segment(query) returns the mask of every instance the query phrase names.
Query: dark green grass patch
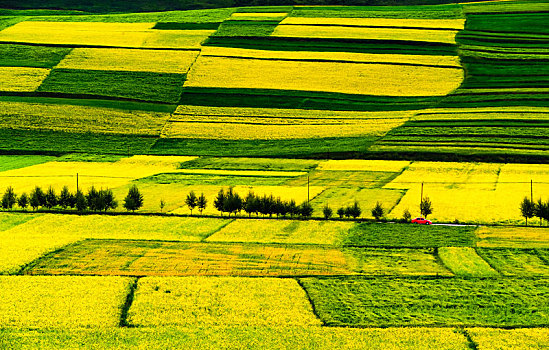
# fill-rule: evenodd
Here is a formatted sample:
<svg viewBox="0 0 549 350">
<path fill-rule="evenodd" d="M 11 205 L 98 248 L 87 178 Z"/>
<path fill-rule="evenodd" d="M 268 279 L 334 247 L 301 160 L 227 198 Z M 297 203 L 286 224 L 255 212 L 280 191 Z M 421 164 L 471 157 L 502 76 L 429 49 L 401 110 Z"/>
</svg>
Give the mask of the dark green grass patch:
<svg viewBox="0 0 549 350">
<path fill-rule="evenodd" d="M 426 19 L 448 19 L 463 18 L 461 6 L 456 4 L 449 4 L 445 5 L 403 6 L 320 6 L 308 7 L 306 6 L 296 7 L 292 13 L 292 17 L 324 17 L 347 18 L 401 18 L 405 19 L 409 18 Z"/>
<path fill-rule="evenodd" d="M 0 216 L 0 232 L 5 231 L 19 225 L 29 221 L 39 216 L 41 214 L 30 214 L 24 213 L 26 214 L 12 213 L 2 213 Z"/>
<path fill-rule="evenodd" d="M 478 254 L 500 273 L 505 276 L 538 277 L 549 277 L 549 262 L 547 260 L 549 249 L 531 249 L 509 248 L 478 248 Z"/>
<path fill-rule="evenodd" d="M 184 169 L 204 169 L 227 170 L 247 170 L 270 171 L 309 171 L 313 169 L 318 165 L 318 161 L 302 159 L 280 159 L 258 158 L 243 158 L 202 157 L 182 163 L 179 168 Z"/>
<path fill-rule="evenodd" d="M 241 20 L 229 20 L 223 22 L 214 36 L 233 37 L 244 37 L 248 36 L 255 37 L 267 36 L 271 35 L 279 23 L 279 20 L 264 20 L 260 21 Z"/>
<path fill-rule="evenodd" d="M 519 94 L 507 93 L 503 94 L 493 93 L 481 93 L 477 94 L 471 93 L 466 94 L 460 93 L 461 94 L 448 95 L 436 106 L 440 108 L 453 108 L 488 107 L 507 107 L 512 106 L 535 107 L 549 107 L 549 101 L 548 94 L 540 93 L 531 93 Z M 517 87 L 517 82 L 510 82 L 496 85 L 501 88 L 512 87 Z M 469 83 L 468 87 L 472 87 Z M 494 88 L 494 84 L 490 87 Z"/>
<path fill-rule="evenodd" d="M 306 186 L 308 182 L 312 186 L 322 186 L 352 188 L 381 188 L 386 184 L 393 180 L 399 173 L 376 171 L 337 171 L 331 170 L 327 171 L 317 170 L 316 171 L 310 172 L 307 177 L 300 177 L 292 180 L 287 184 L 297 186 Z"/>
<path fill-rule="evenodd" d="M 24 18 L 20 17 L 0 17 L 0 30 L 10 27 L 24 20 Z"/>
<path fill-rule="evenodd" d="M 75 70 L 67 69 L 54 69 L 38 89 L 39 92 L 45 92 L 79 94 L 86 94 L 100 96 L 108 96 L 169 103 L 173 103 L 179 100 L 185 78 L 184 74 L 157 73 L 143 72 L 108 71 Z"/>
<path fill-rule="evenodd" d="M 289 177 L 252 176 L 213 175 L 188 174 L 172 173 L 163 173 L 141 179 L 137 182 L 143 183 L 166 184 L 194 185 L 199 186 L 205 185 L 228 186 L 278 186 L 283 184 L 293 178 Z"/>
<path fill-rule="evenodd" d="M 289 12 L 293 10 L 293 6 L 251 6 L 249 7 L 243 7 L 239 8 L 234 12 L 239 13 L 278 13 Z"/>
<path fill-rule="evenodd" d="M 207 39 L 203 45 L 208 46 L 215 46 L 267 50 L 293 51 L 345 52 L 368 53 L 405 54 L 428 55 L 448 55 L 453 56 L 457 55 L 456 45 L 441 43 L 412 41 L 392 40 L 342 39 L 318 38 L 262 37 L 261 36 L 245 37 L 223 36 L 212 36 Z"/>
<path fill-rule="evenodd" d="M 32 155 L 0 155 L 0 171 L 6 171 L 30 166 L 44 163 L 58 159 L 55 157 L 44 156 Z"/>
<path fill-rule="evenodd" d="M 546 9 L 548 12 L 532 13 L 495 14 L 467 14 L 466 30 L 493 32 L 520 33 L 536 33 L 549 35 L 549 27 L 547 24 L 549 21 L 549 5 Z"/>
<path fill-rule="evenodd" d="M 24 67 L 47 68 L 51 68 L 58 64 L 71 50 L 70 48 L 37 46 L 4 44 L 0 46 L 0 66 Z"/>
<path fill-rule="evenodd" d="M 125 110 L 130 110 L 172 113 L 176 110 L 177 105 L 172 105 L 155 103 L 139 102 L 114 100 L 74 98 L 48 97 L 38 96 L 23 96 L 13 95 L 11 96 L 0 96 L 0 101 L 48 104 L 70 105 L 118 109 Z"/>
<path fill-rule="evenodd" d="M 547 0 L 515 0 L 513 1 L 499 1 L 477 2 L 466 4 L 462 4 L 463 10 L 467 15 L 472 14 L 487 14 L 510 13 L 522 13 L 543 12 L 547 12 Z"/>
<path fill-rule="evenodd" d="M 320 318 L 329 326 L 435 326 L 439 325 L 452 326 L 549 326 L 548 318 L 549 308 L 547 301 L 549 286 L 546 280 L 498 279 L 460 279 L 456 278 L 442 279 L 396 279 L 378 277 L 374 279 L 356 278 L 331 278 L 327 279 L 311 278 L 301 279 L 301 283 L 305 288 Z"/>
<path fill-rule="evenodd" d="M 192 105 L 226 107 L 284 108 L 331 110 L 371 111 L 386 110 L 403 110 L 428 108 L 440 101 L 441 97 L 402 97 L 359 95 L 337 93 L 266 89 L 207 88 L 194 87 L 185 88 L 179 104 L 184 105 Z"/>
<path fill-rule="evenodd" d="M 221 22 L 206 22 L 202 23 L 186 22 L 158 22 L 152 29 L 167 30 L 217 30 Z"/>
<path fill-rule="evenodd" d="M 150 154 L 183 155 L 218 156 L 265 157 L 302 157 L 329 158 L 335 156 L 346 156 L 363 152 L 376 140 L 368 137 L 350 137 L 348 138 L 330 138 L 308 139 L 274 140 L 219 140 L 197 139 L 176 139 L 160 138 L 150 150 Z"/>
<path fill-rule="evenodd" d="M 146 154 L 157 138 L 153 137 L 132 135 L 115 135 L 84 133 L 85 134 L 48 131 L 0 129 L 0 153 L 58 154 L 56 155 L 72 152 L 95 153 L 132 154 Z"/>
<path fill-rule="evenodd" d="M 474 227 L 456 227 L 391 223 L 383 224 L 361 223 L 354 226 L 342 243 L 347 246 L 375 246 L 398 247 L 433 247 L 456 246 L 473 246 L 475 242 Z"/>
</svg>

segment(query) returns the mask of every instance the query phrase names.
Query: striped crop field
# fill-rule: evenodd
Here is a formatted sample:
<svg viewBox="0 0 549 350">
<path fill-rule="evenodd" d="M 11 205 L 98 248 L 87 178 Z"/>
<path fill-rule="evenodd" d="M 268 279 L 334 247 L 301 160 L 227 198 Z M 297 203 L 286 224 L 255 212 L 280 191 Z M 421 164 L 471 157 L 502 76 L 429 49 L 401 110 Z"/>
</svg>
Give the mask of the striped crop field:
<svg viewBox="0 0 549 350">
<path fill-rule="evenodd" d="M 250 349 L 529 350 L 549 348 L 549 217 L 549 6 L 547 0 L 370 0 L 366 1 L 302 0 L 267 1 L 257 0 L 159 1 L 0 0 L 0 349 Z M 412 223 L 419 216 L 432 220 L 432 226 Z"/>
</svg>

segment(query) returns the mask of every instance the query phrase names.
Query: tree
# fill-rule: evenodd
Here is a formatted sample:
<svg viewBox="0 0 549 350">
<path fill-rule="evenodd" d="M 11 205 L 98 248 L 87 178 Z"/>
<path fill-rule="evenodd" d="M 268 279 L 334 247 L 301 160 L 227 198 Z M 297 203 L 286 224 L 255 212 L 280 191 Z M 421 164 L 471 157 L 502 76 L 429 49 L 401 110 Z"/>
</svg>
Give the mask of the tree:
<svg viewBox="0 0 549 350">
<path fill-rule="evenodd" d="M 45 197 L 45 207 L 49 209 L 50 209 L 56 206 L 58 202 L 58 199 L 54 189 L 50 186 L 47 191 Z"/>
<path fill-rule="evenodd" d="M 411 219 L 411 215 L 408 209 L 405 209 L 403 213 L 403 217 L 402 217 L 404 222 L 409 222 Z"/>
<path fill-rule="evenodd" d="M 111 209 L 115 210 L 118 206 L 118 203 L 115 198 L 113 193 L 111 189 L 107 189 L 105 190 L 101 190 L 100 193 L 100 197 L 102 204 L 103 210 L 107 211 L 107 210 Z"/>
<path fill-rule="evenodd" d="M 93 186 L 91 187 L 90 187 L 86 196 L 87 203 L 87 207 L 92 211 L 100 211 L 103 209 L 104 205 L 102 202 L 102 200 L 100 192 Z"/>
<path fill-rule="evenodd" d="M 192 217 L 192 213 L 193 209 L 197 206 L 197 198 L 193 190 L 187 196 L 185 202 L 189 209 L 190 209 L 191 215 Z"/>
<path fill-rule="evenodd" d="M 520 208 L 521 214 L 526 220 L 526 226 L 528 226 L 528 218 L 532 218 L 534 215 L 535 206 L 533 202 L 527 197 L 525 196 L 523 200 L 520 205 Z"/>
<path fill-rule="evenodd" d="M 350 216 L 351 216 L 355 219 L 359 217 L 360 216 L 362 212 L 360 207 L 357 201 L 355 201 L 353 205 L 354 206 L 349 207 L 350 210 L 349 211 Z"/>
<path fill-rule="evenodd" d="M 139 191 L 136 185 L 133 185 L 129 190 L 127 195 L 124 200 L 124 205 L 123 205 L 126 210 L 130 211 L 130 210 L 134 212 L 143 206 L 143 196 Z"/>
<path fill-rule="evenodd" d="M 207 205 L 207 200 L 204 194 L 205 193 L 201 193 L 201 194 L 198 198 L 197 202 L 197 206 L 200 212 L 200 215 L 202 215 L 203 209 L 204 211 Z"/>
<path fill-rule="evenodd" d="M 14 205 L 15 205 L 17 201 L 17 197 L 13 189 L 10 185 L 6 190 L 2 198 L 2 202 L 1 204 L 3 209 L 12 209 Z"/>
<path fill-rule="evenodd" d="M 214 200 L 214 206 L 219 212 L 220 210 L 221 215 L 223 215 L 225 198 L 225 194 L 223 189 L 220 189 L 215 199 Z"/>
<path fill-rule="evenodd" d="M 76 206 L 77 199 L 76 198 L 76 194 L 70 193 L 70 195 L 68 201 L 68 206 L 71 208 L 75 208 Z"/>
<path fill-rule="evenodd" d="M 28 205 L 29 199 L 26 193 L 23 193 L 19 196 L 18 201 L 18 206 L 23 209 L 25 209 Z"/>
<path fill-rule="evenodd" d="M 333 210 L 326 204 L 323 208 L 323 214 L 325 219 L 329 219 L 332 215 L 333 214 Z"/>
<path fill-rule="evenodd" d="M 310 218 L 312 215 L 314 210 L 310 203 L 306 201 L 299 206 L 299 211 L 300 215 L 304 218 Z"/>
<path fill-rule="evenodd" d="M 544 216 L 544 212 L 545 208 L 544 209 L 545 204 L 540 198 L 537 203 L 533 203 L 534 206 L 533 215 L 534 216 L 540 219 L 540 225 L 541 227 Z"/>
<path fill-rule="evenodd" d="M 44 203 L 45 201 L 45 195 L 40 187 L 36 186 L 31 192 L 29 202 L 30 206 L 35 210 L 42 205 L 42 198 L 44 198 Z"/>
<path fill-rule="evenodd" d="M 69 190 L 67 186 L 64 186 L 61 191 L 59 196 L 58 203 L 63 209 L 65 209 L 70 206 L 71 200 L 71 195 Z"/>
<path fill-rule="evenodd" d="M 291 199 L 287 204 L 288 212 L 292 218 L 295 214 L 296 216 L 299 212 L 298 208 L 294 199 Z"/>
<path fill-rule="evenodd" d="M 243 202 L 242 199 L 238 193 L 234 192 L 233 188 L 231 186 L 225 196 L 225 197 L 223 204 L 223 211 L 228 212 L 230 217 L 231 212 L 232 214 L 233 212 L 236 216 L 236 213 L 241 211 L 243 206 Z"/>
<path fill-rule="evenodd" d="M 433 210 L 431 201 L 430 201 L 429 197 L 424 197 L 426 198 L 423 198 L 420 204 L 420 211 L 422 215 L 426 218 L 431 214 Z"/>
<path fill-rule="evenodd" d="M 245 212 L 249 214 L 250 218 L 252 213 L 258 213 L 258 199 L 252 191 L 249 191 L 243 202 L 243 208 Z"/>
<path fill-rule="evenodd" d="M 79 189 L 78 189 L 75 195 L 75 206 L 78 211 L 78 212 L 82 212 L 86 210 L 88 205 L 87 199 L 86 198 L 82 191 Z"/>
<path fill-rule="evenodd" d="M 342 207 L 337 210 L 337 215 L 341 218 L 343 218 L 345 215 L 345 208 Z"/>
<path fill-rule="evenodd" d="M 372 217 L 373 215 L 378 222 L 384 215 L 385 213 L 385 211 L 380 202 L 378 201 L 375 206 L 371 211 Z"/>
<path fill-rule="evenodd" d="M 167 203 L 163 200 L 165 199 L 160 199 L 160 205 L 161 213 L 162 213 L 164 208 L 166 204 Z"/>
</svg>

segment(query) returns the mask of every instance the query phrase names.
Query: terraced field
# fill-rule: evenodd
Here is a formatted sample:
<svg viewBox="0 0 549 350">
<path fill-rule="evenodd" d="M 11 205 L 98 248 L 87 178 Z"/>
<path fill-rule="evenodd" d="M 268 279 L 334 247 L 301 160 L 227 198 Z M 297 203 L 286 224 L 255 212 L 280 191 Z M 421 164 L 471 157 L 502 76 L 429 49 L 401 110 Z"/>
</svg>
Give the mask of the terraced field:
<svg viewBox="0 0 549 350">
<path fill-rule="evenodd" d="M 94 2 L 66 0 L 24 1 L 0 0 L 0 206 L 0 349 L 147 348 L 244 349 L 541 349 L 549 347 L 549 237 L 546 220 L 522 217 L 518 206 L 524 197 L 549 201 L 548 6 L 545 0 L 473 1 L 368 1 L 368 6 L 334 6 L 332 1 L 287 1 L 284 6 L 260 6 L 262 1 L 160 1 Z M 10 208 L 10 187 L 20 199 L 38 186 L 45 191 L 110 190 L 118 203 L 104 212 L 42 205 L 36 210 L 17 202 Z M 244 198 L 253 193 L 262 209 L 218 210 L 214 205 L 221 189 Z M 434 211 L 427 217 L 440 225 L 412 225 L 402 218 L 420 216 L 419 201 L 427 196 Z M 132 212 L 124 208 L 126 194 L 135 185 L 143 196 L 143 206 Z M 188 206 L 191 191 L 207 200 L 205 210 Z M 383 207 L 382 222 L 374 222 L 373 207 Z M 354 204 L 362 209 L 355 220 L 348 217 Z M 312 217 L 296 212 L 311 205 Z"/>
</svg>

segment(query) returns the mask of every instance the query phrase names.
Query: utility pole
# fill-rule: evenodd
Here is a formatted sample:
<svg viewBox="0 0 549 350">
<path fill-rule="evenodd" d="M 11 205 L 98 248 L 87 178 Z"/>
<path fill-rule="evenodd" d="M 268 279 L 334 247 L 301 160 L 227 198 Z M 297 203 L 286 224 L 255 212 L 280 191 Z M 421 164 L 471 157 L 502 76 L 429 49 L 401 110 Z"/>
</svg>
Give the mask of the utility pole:
<svg viewBox="0 0 549 350">
<path fill-rule="evenodd" d="M 424 184 L 422 181 L 421 186 L 421 192 L 420 205 L 423 201 L 423 190 Z"/>
<path fill-rule="evenodd" d="M 533 181 L 531 178 L 531 202 L 533 202 Z"/>
<path fill-rule="evenodd" d="M 79 176 L 77 172 L 76 177 L 76 185 L 77 191 L 78 193 L 79 185 Z"/>
<path fill-rule="evenodd" d="M 310 183 L 309 175 L 308 174 L 307 183 L 307 203 L 309 203 L 310 193 L 309 187 Z"/>
</svg>

